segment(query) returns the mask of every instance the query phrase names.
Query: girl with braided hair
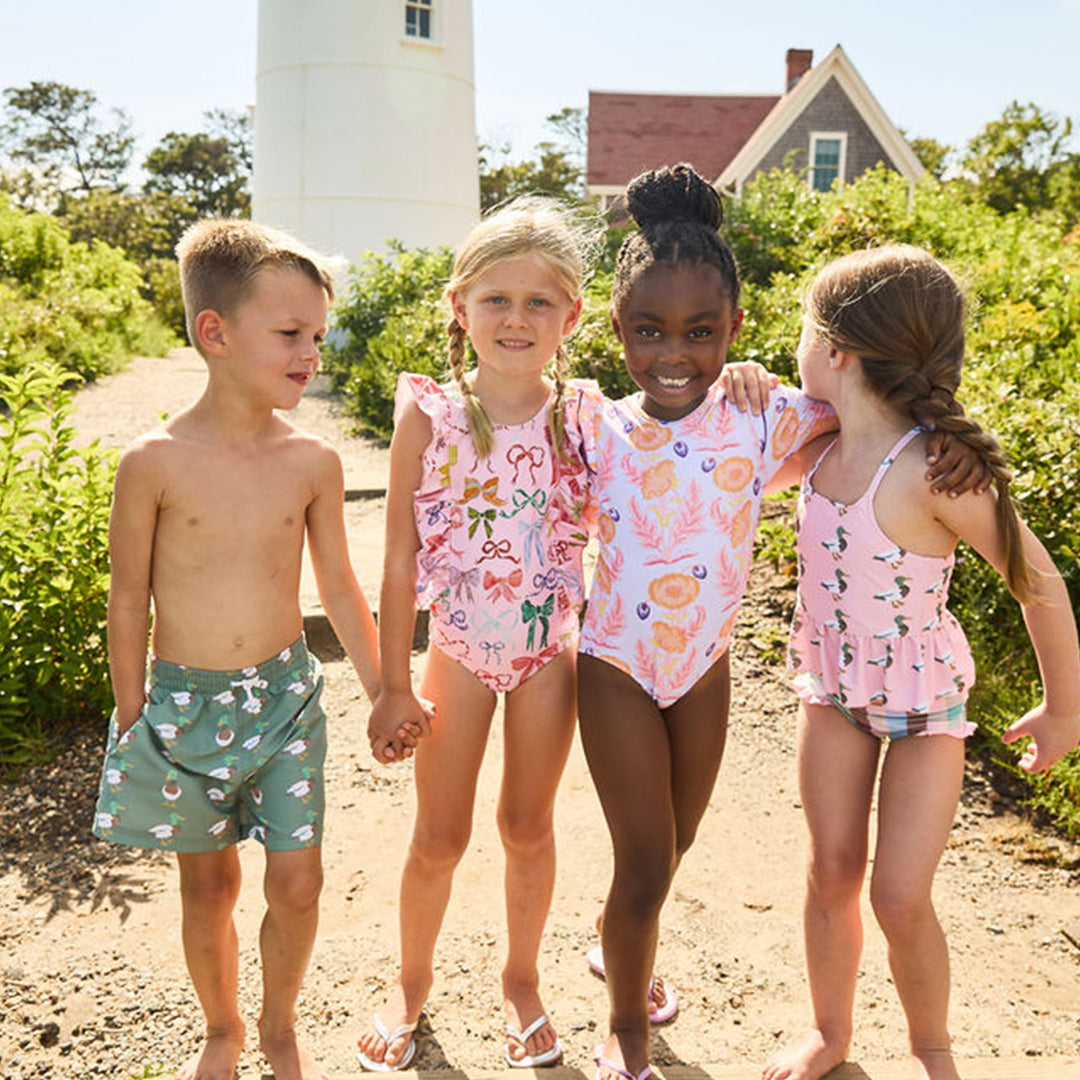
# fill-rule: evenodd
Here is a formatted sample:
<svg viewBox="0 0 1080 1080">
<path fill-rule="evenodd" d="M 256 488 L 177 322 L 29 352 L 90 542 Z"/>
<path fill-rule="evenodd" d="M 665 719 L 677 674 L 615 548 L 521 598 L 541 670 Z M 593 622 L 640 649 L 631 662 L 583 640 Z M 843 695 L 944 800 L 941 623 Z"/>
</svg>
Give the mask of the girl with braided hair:
<svg viewBox="0 0 1080 1080">
<path fill-rule="evenodd" d="M 877 833 L 870 890 L 873 909 L 888 942 L 891 972 L 905 1013 L 916 1080 L 958 1080 L 948 1033 L 949 963 L 947 945 L 930 898 L 934 874 L 947 841 L 963 782 L 964 739 L 973 729 L 964 712 L 975 673 L 964 633 L 946 606 L 957 541 L 963 539 L 1002 575 L 1022 607 L 1042 675 L 1044 699 L 1003 733 L 1004 743 L 1028 740 L 1019 765 L 1030 772 L 1049 768 L 1080 739 L 1080 653 L 1068 594 L 1044 547 L 1019 520 L 1009 495 L 1009 476 L 999 444 L 966 415 L 956 399 L 964 350 L 964 302 L 960 287 L 944 266 L 920 248 L 897 245 L 857 252 L 832 262 L 813 281 L 806 298 L 798 361 L 804 390 L 834 406 L 841 432 L 806 445 L 787 467 L 803 471 L 798 513 L 799 592 L 788 652 L 799 698 L 798 772 L 811 843 L 803 930 L 814 1019 L 811 1031 L 776 1054 L 762 1071 L 766 1080 L 817 1080 L 846 1058 L 852 1035 L 854 992 L 861 948 L 860 893 L 868 857 L 868 823 L 883 741 L 887 741 L 877 794 Z M 936 500 L 924 481 L 922 458 L 929 426 L 950 434 L 983 460 L 993 479 L 993 490 Z"/>
<path fill-rule="evenodd" d="M 482 220 L 458 250 L 446 294 L 451 309 L 449 358 L 453 381 L 444 385 L 422 375 L 402 374 L 398 386 L 387 505 L 387 540 L 379 625 L 384 680 L 368 726 L 374 754 L 384 762 L 402 753 L 393 741 L 399 729 L 426 731 L 425 711 L 410 687 L 410 657 L 417 601 L 428 604 L 430 644 L 420 693 L 435 706 L 431 725 L 415 750 L 416 822 L 402 877 L 400 919 L 401 966 L 396 988 L 357 1044 L 361 1065 L 376 1072 L 406 1068 L 415 1055 L 414 1030 L 432 984 L 434 951 L 456 866 L 468 843 L 477 780 L 498 695 L 505 694 L 505 755 L 498 818 L 507 861 L 505 878 L 509 951 L 503 974 L 508 1066 L 550 1066 L 561 1057 L 561 1045 L 541 1003 L 536 959 L 554 887 L 553 805 L 574 732 L 575 649 L 583 595 L 582 548 L 588 538 L 586 470 L 572 439 L 586 384 L 566 380 L 563 341 L 578 322 L 589 255 L 599 242 L 600 220 L 573 213 L 549 198 L 518 199 Z M 466 373 L 466 338 L 476 351 L 476 369 Z"/>
</svg>

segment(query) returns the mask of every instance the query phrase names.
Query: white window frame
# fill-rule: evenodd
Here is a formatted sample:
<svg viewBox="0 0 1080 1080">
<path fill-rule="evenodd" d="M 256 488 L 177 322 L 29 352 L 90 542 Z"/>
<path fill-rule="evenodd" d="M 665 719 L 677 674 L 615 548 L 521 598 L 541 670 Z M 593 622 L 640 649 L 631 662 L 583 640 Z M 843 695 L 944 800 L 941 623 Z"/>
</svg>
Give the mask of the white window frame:
<svg viewBox="0 0 1080 1080">
<path fill-rule="evenodd" d="M 426 37 L 418 35 L 411 35 L 406 32 L 404 18 L 402 25 L 402 41 L 407 44 L 425 46 L 438 45 L 441 41 L 439 15 L 439 0 L 410 0 L 406 0 L 401 10 L 403 17 L 410 8 L 419 11 L 426 9 L 428 13 L 430 34 Z"/>
<path fill-rule="evenodd" d="M 807 173 L 807 182 L 811 188 L 817 190 L 814 183 L 816 168 L 817 143 L 825 141 L 837 141 L 839 145 L 839 157 L 837 169 L 837 179 L 842 186 L 846 181 L 846 158 L 848 133 L 844 131 L 813 131 L 810 136 L 809 167 Z"/>
</svg>

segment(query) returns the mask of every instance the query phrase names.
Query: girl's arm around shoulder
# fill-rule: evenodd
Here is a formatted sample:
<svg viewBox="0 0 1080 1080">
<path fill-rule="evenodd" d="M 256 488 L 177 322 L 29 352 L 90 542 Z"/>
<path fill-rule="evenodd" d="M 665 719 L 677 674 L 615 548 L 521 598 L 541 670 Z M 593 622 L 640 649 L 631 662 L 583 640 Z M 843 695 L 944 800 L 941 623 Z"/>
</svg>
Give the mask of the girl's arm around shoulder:
<svg viewBox="0 0 1080 1080">
<path fill-rule="evenodd" d="M 1080 742 L 1080 651 L 1075 618 L 1063 579 L 1040 540 L 1021 521 L 1020 526 L 1022 549 L 1033 572 L 1033 598 L 1023 605 L 1023 616 L 1038 662 L 1044 693 L 1043 701 L 1005 731 L 1003 741 L 1010 744 L 1026 737 L 1031 740 L 1022 753 L 1020 768 L 1033 772 L 1047 769 Z M 996 493 L 991 491 L 980 494 L 969 493 L 945 500 L 932 500 L 936 518 L 973 548 L 1004 577 L 1006 556 L 996 519 Z"/>
<path fill-rule="evenodd" d="M 423 481 L 423 454 L 432 437 L 432 422 L 415 400 L 405 403 L 397 418 L 392 443 L 386 514 L 386 538 L 380 602 L 379 636 L 383 665 L 383 686 L 369 719 L 368 733 L 373 755 L 384 764 L 410 755 L 411 747 L 400 736 L 402 731 L 417 729 L 421 735 L 430 731 L 429 706 L 417 699 L 412 690 L 410 663 L 416 611 L 416 559 L 420 546 L 413 501 Z"/>
<path fill-rule="evenodd" d="M 777 471 L 764 486 L 764 494 L 772 494 L 786 490 L 791 487 L 800 484 L 804 476 L 811 470 L 818 459 L 836 437 L 836 431 L 830 431 L 804 444 L 787 457 Z"/>
<path fill-rule="evenodd" d="M 370 700 L 374 701 L 380 689 L 380 671 L 375 623 L 368 603 L 357 581 L 350 558 L 344 518 L 344 477 L 341 461 L 336 451 L 325 442 L 312 438 L 311 442 L 313 497 L 308 506 L 306 518 L 308 546 L 321 601 L 340 641 L 358 674 Z"/>
</svg>

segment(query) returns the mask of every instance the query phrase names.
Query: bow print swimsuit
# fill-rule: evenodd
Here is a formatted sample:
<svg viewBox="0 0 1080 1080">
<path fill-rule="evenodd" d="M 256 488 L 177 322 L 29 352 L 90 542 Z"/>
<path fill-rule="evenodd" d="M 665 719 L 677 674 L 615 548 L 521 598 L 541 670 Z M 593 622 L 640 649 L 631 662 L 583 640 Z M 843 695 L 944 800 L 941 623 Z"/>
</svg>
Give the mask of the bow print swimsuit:
<svg viewBox="0 0 1080 1080">
<path fill-rule="evenodd" d="M 466 668 L 494 692 L 510 692 L 566 648 L 576 647 L 583 595 L 582 549 L 589 537 L 588 477 L 579 452 L 563 461 L 553 450 L 548 429 L 549 400 L 537 414 L 520 425 L 494 425 L 494 449 L 486 459 L 478 456 L 469 432 L 463 400 L 457 386 L 440 384 L 427 376 L 405 373 L 399 377 L 394 415 L 414 400 L 432 423 L 432 438 L 424 452 L 421 484 L 413 497 L 420 547 L 417 554 L 417 604 L 429 609 L 429 643 Z M 565 393 L 568 434 L 580 430 L 577 415 L 586 384 L 573 379 Z"/>
</svg>

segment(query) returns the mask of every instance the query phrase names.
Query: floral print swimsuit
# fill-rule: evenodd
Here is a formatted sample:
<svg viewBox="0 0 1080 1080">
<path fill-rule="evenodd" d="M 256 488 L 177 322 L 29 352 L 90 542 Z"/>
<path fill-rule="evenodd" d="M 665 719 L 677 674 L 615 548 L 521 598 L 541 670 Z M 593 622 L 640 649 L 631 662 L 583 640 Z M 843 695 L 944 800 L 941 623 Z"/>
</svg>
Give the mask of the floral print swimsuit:
<svg viewBox="0 0 1080 1080">
<path fill-rule="evenodd" d="M 660 707 L 668 707 L 689 691 L 726 650 L 751 565 L 753 540 L 764 487 L 791 454 L 824 430 L 832 409 L 794 389 L 782 387 L 773 393 L 764 416 L 742 413 L 725 398 L 717 381 L 694 412 L 669 423 L 648 416 L 642 409 L 640 392 L 613 403 L 596 395 L 587 398 L 589 413 L 583 413 L 583 443 L 599 514 L 600 552 L 578 651 L 612 664 L 632 676 Z"/>
</svg>

